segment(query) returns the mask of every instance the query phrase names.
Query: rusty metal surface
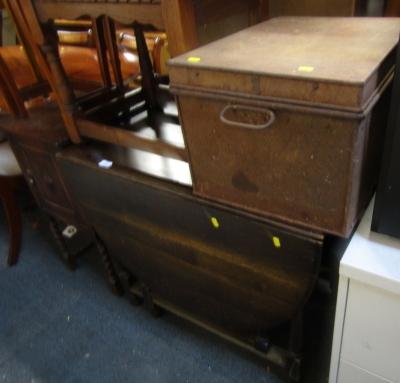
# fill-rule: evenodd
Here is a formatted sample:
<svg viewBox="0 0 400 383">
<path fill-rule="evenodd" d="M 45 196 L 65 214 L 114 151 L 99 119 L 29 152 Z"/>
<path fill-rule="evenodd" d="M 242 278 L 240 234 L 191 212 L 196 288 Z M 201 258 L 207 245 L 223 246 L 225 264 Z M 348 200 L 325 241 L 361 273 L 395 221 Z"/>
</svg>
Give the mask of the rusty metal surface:
<svg viewBox="0 0 400 383">
<path fill-rule="evenodd" d="M 219 120 L 219 113 L 228 103 L 223 100 L 202 99 L 197 97 L 184 97 L 180 102 L 180 110 L 183 121 L 189 119 L 190 129 L 185 130 L 189 151 L 194 188 L 194 192 L 198 195 L 293 224 L 307 227 L 324 232 L 345 236 L 349 234 L 361 210 L 371 196 L 378 172 L 379 163 L 376 159 L 382 147 L 381 120 L 385 115 L 382 103 L 367 119 L 339 119 L 331 116 L 315 115 L 293 111 L 274 109 L 276 119 L 270 128 L 260 130 L 229 126 Z M 371 118 L 375 124 L 370 124 Z"/>
<path fill-rule="evenodd" d="M 280 17 L 257 25 L 177 57 L 169 61 L 171 83 L 197 86 L 215 89 L 255 95 L 302 100 L 307 100 L 312 102 L 360 108 L 369 100 L 373 91 L 387 73 L 394 62 L 390 55 L 397 43 L 400 29 L 400 18 L 334 18 L 312 17 Z"/>
<path fill-rule="evenodd" d="M 234 102 L 244 109 L 255 104 L 239 98 L 205 97 L 198 93 L 179 95 L 179 105 L 188 147 L 194 188 L 194 192 L 198 195 L 293 224 L 307 227 L 324 232 L 344 236 L 349 234 L 359 215 L 371 196 L 377 179 L 385 129 L 390 89 L 388 87 L 366 115 L 296 106 L 290 109 L 290 104 L 256 103 L 257 107 L 264 111 L 259 118 L 263 122 L 268 111 L 273 111 L 275 119 L 267 129 L 249 129 L 238 126 L 231 126 L 221 121 L 219 113 Z M 258 120 L 249 114 L 246 119 L 258 125 Z M 244 117 L 241 110 L 239 120 Z"/>
<path fill-rule="evenodd" d="M 400 28 L 400 19 L 316 18 L 276 18 L 274 19 L 171 60 L 171 90 L 177 95 L 180 114 L 189 155 L 195 194 L 296 225 L 342 236 L 349 235 L 361 211 L 371 197 L 377 178 L 388 109 L 389 85 L 392 80 L 395 50 Z M 254 108 L 264 110 L 256 115 Z"/>
</svg>

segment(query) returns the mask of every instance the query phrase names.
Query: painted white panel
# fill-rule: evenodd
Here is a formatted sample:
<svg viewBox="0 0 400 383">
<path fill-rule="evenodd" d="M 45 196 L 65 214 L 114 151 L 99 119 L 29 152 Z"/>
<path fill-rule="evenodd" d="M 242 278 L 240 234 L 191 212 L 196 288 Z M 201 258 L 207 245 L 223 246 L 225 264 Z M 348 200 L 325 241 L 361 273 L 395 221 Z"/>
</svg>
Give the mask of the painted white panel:
<svg viewBox="0 0 400 383">
<path fill-rule="evenodd" d="M 341 360 L 338 375 L 338 382 L 343 383 L 393 383 L 388 380 L 382 378 L 365 370 L 346 362 L 346 361 Z"/>
<path fill-rule="evenodd" d="M 360 282 L 350 280 L 342 342 L 341 358 L 364 369 L 395 383 L 400 383 L 400 296 Z"/>
</svg>

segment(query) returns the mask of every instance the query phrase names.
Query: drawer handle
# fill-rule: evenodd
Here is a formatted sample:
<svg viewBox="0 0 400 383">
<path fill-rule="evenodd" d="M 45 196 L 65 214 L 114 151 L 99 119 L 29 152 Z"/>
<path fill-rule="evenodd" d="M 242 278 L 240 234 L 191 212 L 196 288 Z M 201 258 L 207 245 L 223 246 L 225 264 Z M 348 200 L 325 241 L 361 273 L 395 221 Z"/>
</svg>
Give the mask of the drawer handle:
<svg viewBox="0 0 400 383">
<path fill-rule="evenodd" d="M 220 121 L 228 125 L 250 129 L 263 129 L 267 128 L 272 125 L 275 120 L 275 115 L 272 110 L 250 107 L 246 107 L 235 105 L 226 105 L 220 113 Z M 235 112 L 239 110 L 240 111 L 256 113 L 262 114 L 266 114 L 270 117 L 266 123 L 258 125 L 256 124 L 251 124 L 243 122 L 230 120 L 225 115 L 230 111 Z"/>
</svg>

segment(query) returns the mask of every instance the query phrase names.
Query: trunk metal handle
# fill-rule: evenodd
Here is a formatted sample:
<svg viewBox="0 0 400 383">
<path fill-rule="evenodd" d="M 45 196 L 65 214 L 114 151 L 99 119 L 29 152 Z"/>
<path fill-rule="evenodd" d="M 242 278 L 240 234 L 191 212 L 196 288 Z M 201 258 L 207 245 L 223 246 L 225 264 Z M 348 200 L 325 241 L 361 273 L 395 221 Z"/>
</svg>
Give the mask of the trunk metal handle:
<svg viewBox="0 0 400 383">
<path fill-rule="evenodd" d="M 275 120 L 275 115 L 272 110 L 244 106 L 232 105 L 228 105 L 223 108 L 219 115 L 221 122 L 222 122 L 228 125 L 250 129 L 257 129 L 255 130 L 265 129 L 272 125 Z M 225 117 L 226 113 L 231 110 L 241 110 L 245 111 L 261 113 L 269 115 L 269 120 L 264 124 L 258 125 L 252 124 L 248 124 L 243 122 L 235 121 L 230 120 Z"/>
</svg>

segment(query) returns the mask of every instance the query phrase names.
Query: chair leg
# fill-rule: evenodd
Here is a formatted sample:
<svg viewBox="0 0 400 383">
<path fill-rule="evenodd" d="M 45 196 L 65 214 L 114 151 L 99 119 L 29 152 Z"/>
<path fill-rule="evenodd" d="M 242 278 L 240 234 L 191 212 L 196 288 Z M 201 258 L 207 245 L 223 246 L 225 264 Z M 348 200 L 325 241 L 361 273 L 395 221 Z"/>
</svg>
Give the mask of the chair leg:
<svg viewBox="0 0 400 383">
<path fill-rule="evenodd" d="M 9 246 L 8 265 L 11 266 L 17 262 L 21 246 L 22 232 L 21 214 L 14 193 L 12 189 L 6 179 L 1 185 L 1 197 L 6 213 L 9 229 L 10 235 Z"/>
</svg>

